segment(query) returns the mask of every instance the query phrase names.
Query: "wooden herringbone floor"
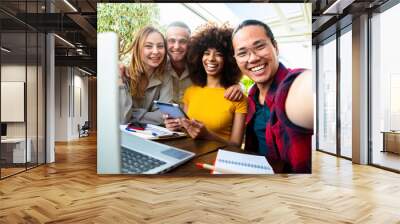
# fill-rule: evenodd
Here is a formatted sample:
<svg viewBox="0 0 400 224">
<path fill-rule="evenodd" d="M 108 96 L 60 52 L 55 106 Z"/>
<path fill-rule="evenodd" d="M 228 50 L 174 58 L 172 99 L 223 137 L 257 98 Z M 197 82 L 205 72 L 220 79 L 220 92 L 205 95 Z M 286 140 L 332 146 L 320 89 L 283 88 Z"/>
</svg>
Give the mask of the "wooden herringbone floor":
<svg viewBox="0 0 400 224">
<path fill-rule="evenodd" d="M 74 142 L 56 145 L 56 163 L 40 167 L 0 181 L 0 223 L 173 223 L 344 223 L 400 223 L 400 175 L 368 166 L 353 165 L 351 162 L 318 152 L 313 152 L 313 175 L 253 176 L 231 177 L 151 177 L 117 176 L 97 176 L 96 171 L 96 138 L 90 137 Z"/>
</svg>

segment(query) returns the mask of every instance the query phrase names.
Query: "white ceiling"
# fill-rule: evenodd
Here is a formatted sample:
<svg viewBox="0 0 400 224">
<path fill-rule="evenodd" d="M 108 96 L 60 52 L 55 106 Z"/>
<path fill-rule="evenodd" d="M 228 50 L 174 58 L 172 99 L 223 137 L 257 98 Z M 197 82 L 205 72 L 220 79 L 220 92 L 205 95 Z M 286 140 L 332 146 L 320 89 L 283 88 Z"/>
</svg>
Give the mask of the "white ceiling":
<svg viewBox="0 0 400 224">
<path fill-rule="evenodd" d="M 184 21 L 193 31 L 198 26 L 208 21 L 220 23 L 228 22 L 234 27 L 244 20 L 249 19 L 256 19 L 265 22 L 272 30 L 278 43 L 280 55 L 280 60 L 289 67 L 298 67 L 311 68 L 311 40 L 312 36 L 311 3 L 159 3 L 160 13 L 160 24 L 165 26 L 174 21 Z"/>
<path fill-rule="evenodd" d="M 279 43 L 280 42 L 295 42 L 307 40 L 311 37 L 311 3 L 223 3 L 159 3 L 161 25 L 166 25 L 171 22 L 178 20 L 185 22 L 193 29 L 206 21 L 212 21 L 220 23 L 228 22 L 233 26 L 235 26 L 245 19 L 255 19 L 263 21 L 270 26 Z"/>
</svg>

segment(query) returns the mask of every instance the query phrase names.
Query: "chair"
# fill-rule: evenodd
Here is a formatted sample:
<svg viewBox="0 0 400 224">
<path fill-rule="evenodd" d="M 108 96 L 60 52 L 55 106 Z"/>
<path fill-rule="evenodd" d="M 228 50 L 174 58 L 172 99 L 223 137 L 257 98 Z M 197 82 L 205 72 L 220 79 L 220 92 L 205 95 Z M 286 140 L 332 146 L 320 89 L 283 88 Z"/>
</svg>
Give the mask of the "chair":
<svg viewBox="0 0 400 224">
<path fill-rule="evenodd" d="M 90 124 L 89 126 L 89 121 L 85 121 L 85 122 L 80 128 L 80 125 L 78 125 L 79 137 L 79 138 L 82 137 L 87 137 L 89 134 Z"/>
</svg>

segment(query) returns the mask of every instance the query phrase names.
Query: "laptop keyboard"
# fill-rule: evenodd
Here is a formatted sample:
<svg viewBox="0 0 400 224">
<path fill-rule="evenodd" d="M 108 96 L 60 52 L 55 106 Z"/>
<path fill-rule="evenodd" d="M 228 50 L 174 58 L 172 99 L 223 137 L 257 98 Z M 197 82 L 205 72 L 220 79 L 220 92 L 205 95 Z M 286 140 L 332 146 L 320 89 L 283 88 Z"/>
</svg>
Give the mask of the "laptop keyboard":
<svg viewBox="0 0 400 224">
<path fill-rule="evenodd" d="M 144 154 L 121 147 L 121 169 L 122 173 L 136 174 L 140 174 L 152 169 L 160 166 L 166 164 L 166 162 L 157 159 L 150 156 L 144 155 Z"/>
</svg>

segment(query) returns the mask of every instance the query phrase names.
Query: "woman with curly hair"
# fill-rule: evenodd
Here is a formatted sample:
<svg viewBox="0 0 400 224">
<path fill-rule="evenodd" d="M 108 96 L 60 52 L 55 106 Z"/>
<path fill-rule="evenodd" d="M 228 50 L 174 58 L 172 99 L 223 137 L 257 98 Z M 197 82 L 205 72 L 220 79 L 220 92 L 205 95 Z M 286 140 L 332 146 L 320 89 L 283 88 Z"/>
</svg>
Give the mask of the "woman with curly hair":
<svg viewBox="0 0 400 224">
<path fill-rule="evenodd" d="M 240 146 L 242 142 L 245 124 L 245 118 L 247 111 L 247 97 L 243 97 L 241 101 L 230 101 L 224 98 L 224 93 L 227 88 L 239 82 L 241 77 L 240 71 L 236 64 L 233 54 L 233 49 L 231 41 L 232 29 L 225 25 L 219 26 L 212 24 L 206 24 L 198 29 L 198 31 L 191 37 L 188 55 L 189 73 L 194 85 L 188 88 L 185 92 L 183 101 L 185 110 L 191 119 L 181 119 L 181 124 L 192 138 L 200 138 L 220 141 L 232 145 Z"/>
<path fill-rule="evenodd" d="M 166 42 L 162 34 L 155 27 L 147 26 L 140 30 L 135 35 L 132 47 L 132 58 L 127 73 L 127 77 L 123 76 L 126 90 L 121 96 L 122 114 L 122 123 L 134 122 L 145 123 L 149 123 L 159 125 L 163 123 L 162 115 L 152 101 L 157 100 L 164 102 L 172 102 L 172 82 L 171 77 L 167 75 L 163 75 L 166 62 Z"/>
</svg>

